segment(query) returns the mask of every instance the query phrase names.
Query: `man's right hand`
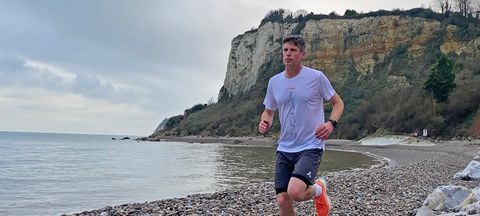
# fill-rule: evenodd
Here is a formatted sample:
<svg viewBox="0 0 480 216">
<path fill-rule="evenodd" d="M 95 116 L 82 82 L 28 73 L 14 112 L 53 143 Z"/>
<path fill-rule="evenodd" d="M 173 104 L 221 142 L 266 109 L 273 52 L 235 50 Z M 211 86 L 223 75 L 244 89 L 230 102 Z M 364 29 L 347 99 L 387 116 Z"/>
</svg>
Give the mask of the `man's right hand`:
<svg viewBox="0 0 480 216">
<path fill-rule="evenodd" d="M 265 133 L 270 129 L 270 125 L 271 125 L 268 121 L 264 120 L 262 120 L 261 122 L 260 120 L 259 127 L 259 132 L 263 134 L 264 133 Z"/>
</svg>

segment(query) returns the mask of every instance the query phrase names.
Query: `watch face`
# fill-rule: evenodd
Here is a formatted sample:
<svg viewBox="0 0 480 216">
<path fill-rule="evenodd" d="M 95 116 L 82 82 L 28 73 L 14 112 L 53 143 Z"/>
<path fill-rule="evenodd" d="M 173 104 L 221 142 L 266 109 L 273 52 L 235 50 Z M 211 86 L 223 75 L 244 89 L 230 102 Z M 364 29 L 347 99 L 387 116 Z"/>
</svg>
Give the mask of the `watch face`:
<svg viewBox="0 0 480 216">
<path fill-rule="evenodd" d="M 337 121 L 331 119 L 327 120 L 330 121 L 332 123 L 333 127 L 336 127 L 337 125 Z"/>
</svg>

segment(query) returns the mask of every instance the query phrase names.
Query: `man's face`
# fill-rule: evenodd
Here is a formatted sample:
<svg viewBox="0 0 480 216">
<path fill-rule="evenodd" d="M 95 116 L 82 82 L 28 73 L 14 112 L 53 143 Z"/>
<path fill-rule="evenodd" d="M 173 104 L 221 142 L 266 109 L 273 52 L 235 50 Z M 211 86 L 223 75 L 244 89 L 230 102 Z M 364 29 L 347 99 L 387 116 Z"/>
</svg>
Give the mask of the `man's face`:
<svg viewBox="0 0 480 216">
<path fill-rule="evenodd" d="M 300 51 L 300 48 L 291 43 L 288 42 L 283 44 L 283 61 L 286 66 L 297 65 L 301 64 L 306 54 L 305 52 Z"/>
</svg>

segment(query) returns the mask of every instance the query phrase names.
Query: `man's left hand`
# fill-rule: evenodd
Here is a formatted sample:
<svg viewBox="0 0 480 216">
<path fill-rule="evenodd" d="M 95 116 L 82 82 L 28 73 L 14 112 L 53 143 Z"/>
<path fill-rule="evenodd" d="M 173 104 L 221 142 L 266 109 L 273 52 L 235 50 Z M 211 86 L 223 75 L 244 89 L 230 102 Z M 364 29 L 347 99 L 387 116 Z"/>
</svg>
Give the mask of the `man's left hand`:
<svg viewBox="0 0 480 216">
<path fill-rule="evenodd" d="M 327 140 L 329 136 L 333 131 L 334 128 L 331 122 L 327 121 L 316 128 L 315 133 L 316 138 L 317 138 L 323 141 L 323 140 Z"/>
</svg>

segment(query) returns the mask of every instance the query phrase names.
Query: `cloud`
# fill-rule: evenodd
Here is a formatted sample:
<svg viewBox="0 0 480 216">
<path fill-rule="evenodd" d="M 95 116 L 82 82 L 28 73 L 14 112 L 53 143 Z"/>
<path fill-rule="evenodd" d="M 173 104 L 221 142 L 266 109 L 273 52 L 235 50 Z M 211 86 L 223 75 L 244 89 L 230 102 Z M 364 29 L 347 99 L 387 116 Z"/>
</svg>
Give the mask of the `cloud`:
<svg viewBox="0 0 480 216">
<path fill-rule="evenodd" d="M 177 73 L 160 73 L 156 76 L 151 76 L 134 79 L 136 73 L 132 73 L 131 83 L 124 83 L 116 82 L 108 76 L 100 77 L 92 74 L 72 72 L 59 66 L 48 63 L 15 56 L 0 55 L 0 74 L 2 78 L 0 82 L 1 86 L 6 89 L 17 89 L 16 97 L 34 101 L 41 100 L 50 104 L 56 104 L 55 98 L 38 96 L 25 98 L 31 93 L 22 96 L 20 93 L 29 91 L 18 91 L 19 88 L 40 90 L 47 94 L 61 94 L 76 95 L 87 100 L 102 100 L 112 104 L 116 104 L 121 107 L 127 105 L 133 105 L 147 113 L 153 113 L 151 121 L 155 125 L 159 119 L 183 113 L 184 110 L 198 103 L 206 103 L 211 96 L 216 100 L 216 95 L 209 96 L 210 92 L 217 92 L 222 83 L 213 81 L 211 76 L 199 76 L 194 79 L 190 78 L 207 73 L 206 71 L 185 69 L 168 66 L 158 66 L 166 70 L 175 71 Z M 30 103 L 28 110 L 24 105 L 16 107 L 23 112 L 28 113 L 48 110 L 45 105 L 34 110 L 31 106 L 36 103 Z M 55 112 L 59 116 L 63 116 L 64 112 Z M 10 99 L 4 103 L 11 103 Z M 179 80 L 174 82 L 171 80 Z"/>
<path fill-rule="evenodd" d="M 151 92 L 147 89 L 140 87 L 134 87 L 128 84 L 117 83 L 103 80 L 96 76 L 91 74 L 75 73 L 51 64 L 34 60 L 12 56 L 2 55 L 0 58 L 0 74 L 2 78 L 0 82 L 3 86 L 34 88 L 41 88 L 47 90 L 61 92 L 68 92 L 78 94 L 86 97 L 99 98 L 112 102 L 123 103 L 136 103 L 135 99 L 140 99 L 144 97 L 148 97 Z M 139 105 L 142 106 L 141 102 Z"/>
<path fill-rule="evenodd" d="M 45 74 L 47 76 L 52 76 L 60 78 L 64 84 L 70 83 L 75 79 L 76 75 L 61 68 L 50 65 L 40 62 L 32 60 L 25 60 L 23 66 L 28 70 L 30 70 Z"/>
<path fill-rule="evenodd" d="M 39 88 L 0 88 L 0 119 L 2 119 L 0 126 L 0 130 L 32 131 L 59 132 L 76 132 L 100 134 L 117 134 L 140 135 L 148 135 L 158 123 L 152 120 L 152 116 L 157 116 L 158 114 L 145 110 L 133 104 L 116 104 L 104 99 L 90 98 L 76 94 L 65 92 L 57 92 Z"/>
<path fill-rule="evenodd" d="M 28 60 L 24 59 L 14 56 L 0 55 L 0 77 L 1 75 L 0 83 L 4 86 L 19 86 L 28 87 L 32 86 L 37 87 L 43 87 L 60 91 L 65 89 L 64 82 L 64 77 L 60 76 L 61 72 L 57 73 L 52 70 L 53 67 L 51 68 L 38 67 L 34 66 L 34 63 L 30 64 Z"/>
</svg>

